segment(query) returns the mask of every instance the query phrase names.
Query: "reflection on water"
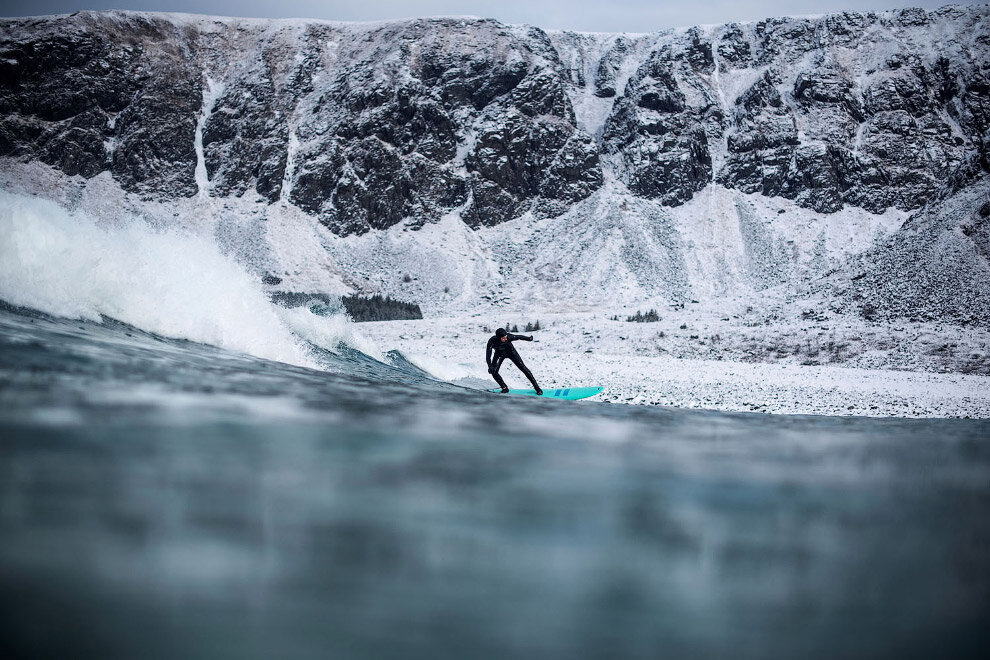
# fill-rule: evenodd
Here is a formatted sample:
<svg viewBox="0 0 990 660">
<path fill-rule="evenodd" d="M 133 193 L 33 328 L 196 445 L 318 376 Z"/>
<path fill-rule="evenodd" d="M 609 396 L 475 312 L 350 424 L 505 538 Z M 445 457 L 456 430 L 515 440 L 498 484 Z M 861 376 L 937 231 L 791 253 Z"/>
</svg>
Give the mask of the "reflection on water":
<svg viewBox="0 0 990 660">
<path fill-rule="evenodd" d="M 983 421 L 875 420 L 778 417 L 501 398 L 430 381 L 396 355 L 388 366 L 349 351 L 321 356 L 333 373 L 311 371 L 143 334 L 126 326 L 66 322 L 0 311 L 0 656 L 215 658 L 716 657 L 962 657 L 985 649 L 990 595 L 990 424 Z"/>
</svg>

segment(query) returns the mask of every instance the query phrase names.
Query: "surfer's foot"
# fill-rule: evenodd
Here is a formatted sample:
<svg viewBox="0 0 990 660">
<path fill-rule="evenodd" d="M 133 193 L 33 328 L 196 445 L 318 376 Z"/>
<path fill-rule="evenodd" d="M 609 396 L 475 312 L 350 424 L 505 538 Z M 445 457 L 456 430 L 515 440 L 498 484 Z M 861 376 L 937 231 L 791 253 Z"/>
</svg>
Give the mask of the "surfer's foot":
<svg viewBox="0 0 990 660">
<path fill-rule="evenodd" d="M 540 396 L 543 394 L 543 390 L 537 386 L 535 389 L 536 395 Z"/>
<path fill-rule="evenodd" d="M 507 388 L 502 388 L 500 392 L 501 393 L 509 393 L 510 390 Z"/>
</svg>

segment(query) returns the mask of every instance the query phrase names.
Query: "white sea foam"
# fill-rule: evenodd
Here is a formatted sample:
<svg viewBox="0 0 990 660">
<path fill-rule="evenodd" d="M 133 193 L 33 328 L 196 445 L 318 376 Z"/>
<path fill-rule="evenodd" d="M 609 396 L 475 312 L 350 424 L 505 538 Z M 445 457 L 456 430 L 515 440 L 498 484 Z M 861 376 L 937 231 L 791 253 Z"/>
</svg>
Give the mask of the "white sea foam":
<svg viewBox="0 0 990 660">
<path fill-rule="evenodd" d="M 100 321 L 103 315 L 164 336 L 189 339 L 269 359 L 315 367 L 301 338 L 329 349 L 342 341 L 375 351 L 352 330 L 346 317 L 320 318 L 305 310 L 284 311 L 271 303 L 256 280 L 231 258 L 221 254 L 212 240 L 175 231 L 157 231 L 137 219 L 114 228 L 102 227 L 93 217 L 71 213 L 51 201 L 0 192 L 0 299 L 58 316 Z"/>
<path fill-rule="evenodd" d="M 279 309 L 279 316 L 293 333 L 311 343 L 331 350 L 339 344 L 343 343 L 382 362 L 383 354 L 376 344 L 356 331 L 353 322 L 343 313 L 330 316 L 320 316 L 312 313 L 305 308 Z"/>
<path fill-rule="evenodd" d="M 457 362 L 431 357 L 424 353 L 402 351 L 402 355 L 413 365 L 442 380 L 449 381 L 456 381 L 474 377 L 484 372 L 483 367 L 480 371 L 477 365 L 473 366 Z M 478 351 L 479 356 L 482 351 Z"/>
</svg>

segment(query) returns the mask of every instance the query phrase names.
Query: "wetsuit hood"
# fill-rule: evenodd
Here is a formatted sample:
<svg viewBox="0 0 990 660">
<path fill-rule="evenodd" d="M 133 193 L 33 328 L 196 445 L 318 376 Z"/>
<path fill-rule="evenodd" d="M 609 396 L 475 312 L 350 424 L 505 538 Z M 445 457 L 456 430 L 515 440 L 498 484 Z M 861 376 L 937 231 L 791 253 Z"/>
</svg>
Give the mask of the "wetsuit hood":
<svg viewBox="0 0 990 660">
<path fill-rule="evenodd" d="M 503 328 L 499 328 L 495 331 L 495 335 L 498 337 L 503 337 L 507 335 L 507 331 Z"/>
</svg>

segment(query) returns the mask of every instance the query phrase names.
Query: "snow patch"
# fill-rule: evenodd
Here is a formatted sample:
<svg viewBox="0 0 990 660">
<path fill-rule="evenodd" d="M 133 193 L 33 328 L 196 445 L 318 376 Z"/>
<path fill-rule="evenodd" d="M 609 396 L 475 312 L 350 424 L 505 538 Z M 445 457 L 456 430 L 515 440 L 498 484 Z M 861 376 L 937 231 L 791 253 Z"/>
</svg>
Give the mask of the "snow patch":
<svg viewBox="0 0 990 660">
<path fill-rule="evenodd" d="M 197 119 L 194 141 L 195 152 L 197 157 L 195 169 L 195 178 L 198 188 L 198 198 L 205 199 L 209 194 L 209 180 L 205 160 L 203 142 L 203 133 L 206 123 L 213 111 L 217 100 L 223 95 L 224 85 L 208 77 L 203 91 L 203 101 L 201 111 Z"/>
</svg>

